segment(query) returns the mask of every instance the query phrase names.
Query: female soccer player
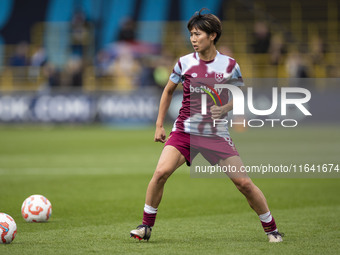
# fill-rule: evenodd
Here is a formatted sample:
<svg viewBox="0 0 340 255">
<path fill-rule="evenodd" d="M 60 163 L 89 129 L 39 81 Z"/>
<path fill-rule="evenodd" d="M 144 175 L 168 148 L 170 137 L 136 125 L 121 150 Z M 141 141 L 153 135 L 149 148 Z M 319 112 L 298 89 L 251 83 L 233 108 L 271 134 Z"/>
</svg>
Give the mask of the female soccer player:
<svg viewBox="0 0 340 255">
<path fill-rule="evenodd" d="M 240 69 L 235 60 L 218 52 L 215 46 L 221 35 L 222 29 L 220 20 L 214 14 L 202 14 L 202 9 L 189 20 L 187 27 L 190 33 L 190 40 L 195 52 L 181 57 L 175 66 L 161 97 L 154 140 L 165 144 L 155 171 L 147 189 L 143 218 L 143 223 L 130 232 L 130 236 L 140 240 L 149 240 L 154 225 L 158 207 L 161 201 L 165 183 L 172 173 L 185 162 L 190 165 L 195 156 L 200 153 L 213 165 L 218 164 L 222 167 L 232 166 L 239 170 L 236 174 L 227 173 L 232 181 L 238 189 L 246 198 L 250 206 L 259 216 L 264 230 L 268 237 L 270 242 L 282 242 L 282 236 L 277 229 L 275 221 L 270 212 L 265 197 L 261 191 L 246 174 L 240 171 L 243 164 L 239 155 L 229 135 L 227 125 L 213 126 L 212 119 L 224 119 L 228 112 L 232 110 L 233 104 L 226 89 L 222 90 L 214 90 L 215 84 L 231 84 L 235 86 L 243 86 Z M 182 106 L 171 133 L 167 140 L 163 124 L 173 93 L 180 82 L 183 86 L 183 97 Z M 213 100 L 206 100 L 206 105 L 210 112 L 205 113 L 202 109 L 202 94 L 211 91 L 219 95 L 220 106 L 215 105 Z"/>
</svg>

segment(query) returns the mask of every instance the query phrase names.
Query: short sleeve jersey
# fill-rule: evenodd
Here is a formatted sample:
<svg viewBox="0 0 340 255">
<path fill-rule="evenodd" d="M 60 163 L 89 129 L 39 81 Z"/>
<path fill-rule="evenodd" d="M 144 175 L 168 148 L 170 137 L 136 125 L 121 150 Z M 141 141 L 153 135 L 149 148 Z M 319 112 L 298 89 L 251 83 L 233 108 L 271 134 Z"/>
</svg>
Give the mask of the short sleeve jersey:
<svg viewBox="0 0 340 255">
<path fill-rule="evenodd" d="M 220 106 L 228 103 L 230 96 L 227 89 L 215 89 L 215 84 L 228 84 L 238 86 L 244 86 L 241 73 L 239 66 L 234 59 L 222 54 L 217 51 L 216 57 L 210 61 L 201 60 L 196 52 L 181 57 L 176 64 L 170 76 L 170 80 L 177 84 L 181 82 L 183 86 L 183 97 L 181 109 L 173 127 L 173 131 L 180 131 L 194 135 L 209 136 L 214 136 L 229 137 L 228 125 L 216 125 L 214 128 L 209 108 L 215 104 Z M 205 105 L 207 110 L 202 109 Z M 228 116 L 222 116 L 223 119 Z M 201 96 L 206 93 L 206 96 Z"/>
</svg>

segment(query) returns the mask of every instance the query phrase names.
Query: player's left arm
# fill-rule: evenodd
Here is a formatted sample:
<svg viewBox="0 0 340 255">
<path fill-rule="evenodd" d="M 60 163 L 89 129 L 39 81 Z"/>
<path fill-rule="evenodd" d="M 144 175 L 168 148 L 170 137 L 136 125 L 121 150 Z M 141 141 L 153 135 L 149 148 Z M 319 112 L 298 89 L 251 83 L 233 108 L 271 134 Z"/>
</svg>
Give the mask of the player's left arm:
<svg viewBox="0 0 340 255">
<path fill-rule="evenodd" d="M 214 105 L 210 108 L 211 116 L 212 119 L 220 119 L 226 116 L 228 113 L 229 112 L 233 110 L 233 98 L 231 98 L 228 102 L 227 104 L 220 106 Z M 244 94 L 244 86 L 239 86 L 239 87 L 242 91 Z"/>
<path fill-rule="evenodd" d="M 223 115 L 224 116 L 230 111 L 233 109 L 233 101 L 231 98 L 228 103 L 222 106 L 213 105 L 210 109 L 211 114 L 211 118 L 214 119 L 221 119 Z"/>
</svg>

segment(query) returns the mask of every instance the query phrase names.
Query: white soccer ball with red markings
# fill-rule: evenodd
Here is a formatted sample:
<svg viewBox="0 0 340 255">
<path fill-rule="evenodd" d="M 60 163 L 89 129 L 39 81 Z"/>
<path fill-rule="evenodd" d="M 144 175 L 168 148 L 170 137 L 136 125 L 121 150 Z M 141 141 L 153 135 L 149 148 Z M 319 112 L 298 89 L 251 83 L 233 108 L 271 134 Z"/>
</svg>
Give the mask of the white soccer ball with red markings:
<svg viewBox="0 0 340 255">
<path fill-rule="evenodd" d="M 17 227 L 15 222 L 13 218 L 7 214 L 5 213 L 0 213 L 0 243 L 4 243 L 7 244 L 11 243 L 14 239 L 16 235 L 17 231 Z"/>
<path fill-rule="evenodd" d="M 52 213 L 52 206 L 49 200 L 45 197 L 41 195 L 33 195 L 29 197 L 23 202 L 21 210 L 23 218 L 28 222 L 44 222 L 48 221 Z"/>
</svg>

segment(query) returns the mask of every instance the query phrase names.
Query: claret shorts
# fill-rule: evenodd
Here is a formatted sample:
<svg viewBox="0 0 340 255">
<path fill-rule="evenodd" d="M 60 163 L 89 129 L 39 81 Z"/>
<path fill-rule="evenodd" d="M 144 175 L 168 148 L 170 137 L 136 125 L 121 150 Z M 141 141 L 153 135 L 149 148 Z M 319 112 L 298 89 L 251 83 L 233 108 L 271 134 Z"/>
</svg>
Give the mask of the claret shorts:
<svg viewBox="0 0 340 255">
<path fill-rule="evenodd" d="M 197 155 L 199 153 L 212 165 L 216 165 L 221 159 L 225 159 L 232 156 L 239 156 L 239 155 L 231 138 L 229 137 L 226 138 L 217 136 L 207 137 L 203 136 L 191 135 L 187 133 L 176 131 L 170 132 L 170 134 L 165 146 L 169 145 L 173 146 L 179 150 L 185 158 L 189 167 L 192 161 Z"/>
</svg>

